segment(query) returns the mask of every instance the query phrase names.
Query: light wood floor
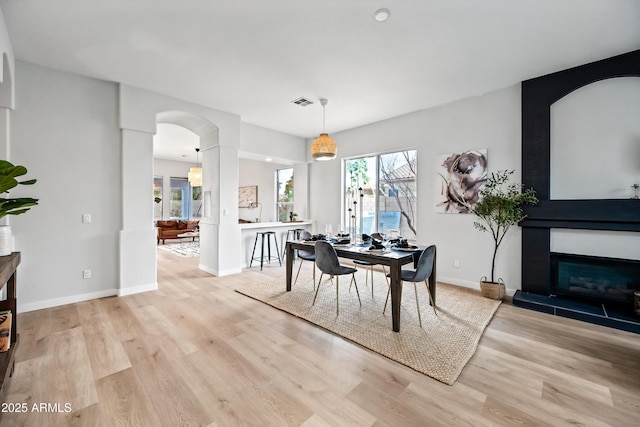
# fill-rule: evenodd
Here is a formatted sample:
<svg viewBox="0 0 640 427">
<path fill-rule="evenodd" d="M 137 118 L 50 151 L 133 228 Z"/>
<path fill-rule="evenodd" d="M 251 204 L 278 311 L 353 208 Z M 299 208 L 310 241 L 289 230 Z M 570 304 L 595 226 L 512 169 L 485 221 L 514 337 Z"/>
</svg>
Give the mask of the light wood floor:
<svg viewBox="0 0 640 427">
<path fill-rule="evenodd" d="M 576 321 L 546 315 L 503 304 L 485 332 L 476 353 L 452 387 L 443 384 L 266 305 L 234 292 L 235 286 L 284 275 L 284 268 L 271 266 L 217 279 L 196 269 L 197 259 L 184 259 L 159 250 L 159 290 L 120 298 L 106 298 L 18 315 L 21 338 L 15 373 L 4 392 L 4 403 L 27 404 L 27 413 L 2 413 L 1 426 L 222 426 L 245 425 L 268 426 L 438 426 L 541 425 L 640 426 L 640 336 Z M 49 404 L 48 412 L 34 412 L 33 404 Z"/>
</svg>

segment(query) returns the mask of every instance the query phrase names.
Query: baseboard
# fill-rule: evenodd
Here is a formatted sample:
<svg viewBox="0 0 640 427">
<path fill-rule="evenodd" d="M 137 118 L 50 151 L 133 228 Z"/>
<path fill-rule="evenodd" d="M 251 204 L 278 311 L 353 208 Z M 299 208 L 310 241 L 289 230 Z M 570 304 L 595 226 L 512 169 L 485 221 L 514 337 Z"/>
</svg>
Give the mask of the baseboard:
<svg viewBox="0 0 640 427">
<path fill-rule="evenodd" d="M 438 281 L 444 283 L 453 284 L 453 285 L 465 287 L 473 289 L 480 290 L 480 281 L 474 282 L 448 277 L 438 276 Z M 518 289 L 512 289 L 506 288 L 506 295 L 513 296 Z"/>
<path fill-rule="evenodd" d="M 236 268 L 224 270 L 215 270 L 207 267 L 202 264 L 199 264 L 198 268 L 204 271 L 217 277 L 240 273 L 242 272 L 242 268 Z"/>
<path fill-rule="evenodd" d="M 157 283 L 153 283 L 151 284 L 136 286 L 131 288 L 119 289 L 118 292 L 118 296 L 125 296 L 144 292 L 153 291 L 158 289 L 158 285 Z"/>
<path fill-rule="evenodd" d="M 115 296 L 119 293 L 117 289 L 110 289 L 102 291 L 59 298 L 31 303 L 23 304 L 18 303 L 17 312 L 21 313 L 54 307 L 70 304 L 101 298 Z"/>
</svg>

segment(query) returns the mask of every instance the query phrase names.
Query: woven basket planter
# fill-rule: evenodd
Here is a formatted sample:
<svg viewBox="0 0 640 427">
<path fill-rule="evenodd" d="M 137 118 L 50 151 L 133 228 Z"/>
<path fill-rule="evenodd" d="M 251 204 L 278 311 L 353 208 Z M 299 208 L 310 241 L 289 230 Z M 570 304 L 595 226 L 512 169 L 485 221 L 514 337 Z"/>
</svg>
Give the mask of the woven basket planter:
<svg viewBox="0 0 640 427">
<path fill-rule="evenodd" d="M 498 279 L 498 282 L 488 282 L 486 277 L 482 277 L 480 283 L 480 287 L 482 296 L 492 299 L 497 300 L 502 300 L 506 293 L 506 289 L 504 281 L 502 279 Z"/>
</svg>

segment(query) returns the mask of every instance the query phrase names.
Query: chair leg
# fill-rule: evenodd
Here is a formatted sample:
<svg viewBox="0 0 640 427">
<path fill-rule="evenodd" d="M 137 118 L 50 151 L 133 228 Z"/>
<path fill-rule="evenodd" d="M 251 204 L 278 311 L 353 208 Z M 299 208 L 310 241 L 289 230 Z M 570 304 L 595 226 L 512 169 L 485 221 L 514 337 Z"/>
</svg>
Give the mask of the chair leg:
<svg viewBox="0 0 640 427">
<path fill-rule="evenodd" d="M 427 289 L 428 294 L 430 303 L 433 309 L 434 313 L 435 314 L 437 315 L 436 307 L 432 299 L 432 294 L 431 294 L 429 285 L 427 280 L 425 280 L 425 284 Z"/>
<path fill-rule="evenodd" d="M 372 300 L 374 296 L 374 282 L 373 277 L 374 279 L 373 272 L 373 265 L 370 266 L 371 280 L 371 290 Z"/>
<path fill-rule="evenodd" d="M 385 314 L 390 294 L 390 283 L 388 282 L 388 290 L 387 294 L 383 311 L 383 314 Z M 386 280 L 388 281 L 388 279 Z"/>
<path fill-rule="evenodd" d="M 419 303 L 417 288 L 417 286 L 415 282 L 414 283 L 414 288 L 416 300 L 418 314 L 419 322 L 420 327 L 422 327 L 420 310 Z"/>
<path fill-rule="evenodd" d="M 303 260 L 301 257 L 299 265 L 299 269 L 298 269 L 294 282 L 294 286 L 297 282 L 298 278 L 301 268 L 303 261 Z M 315 289 L 315 283 L 314 285 L 314 291 Z"/>
<path fill-rule="evenodd" d="M 316 264 L 314 260 L 313 262 L 313 288 L 315 291 L 316 283 L 315 285 L 316 273 Z"/>
<path fill-rule="evenodd" d="M 382 265 L 383 272 L 388 285 L 389 287 L 390 285 L 389 278 L 387 276 L 386 270 L 384 265 Z"/>
<path fill-rule="evenodd" d="M 264 235 L 265 234 L 261 235 L 261 259 L 260 266 L 262 272 L 264 261 L 265 248 L 264 245 Z"/>
<path fill-rule="evenodd" d="M 358 289 L 357 287 L 357 283 L 355 277 L 355 273 L 352 273 L 352 281 L 356 289 L 356 291 L 358 298 L 360 306 L 361 306 L 361 302 Z"/>
<path fill-rule="evenodd" d="M 277 238 L 275 234 L 274 235 L 274 243 L 276 248 L 276 252 L 280 267 L 281 265 L 282 267 L 282 262 L 281 260 L 280 253 L 277 241 Z"/>
<path fill-rule="evenodd" d="M 256 246 L 257 244 L 258 236 L 257 234 L 254 243 L 254 245 L 251 257 L 249 268 L 251 268 L 252 262 L 254 259 L 255 252 Z"/>
<path fill-rule="evenodd" d="M 336 315 L 339 315 L 339 276 L 336 276 Z"/>
<path fill-rule="evenodd" d="M 312 304 L 313 305 L 314 305 L 318 294 L 319 288 L 320 290 L 320 285 L 323 273 L 321 273 L 319 282 L 317 287 L 316 290 Z"/>
</svg>

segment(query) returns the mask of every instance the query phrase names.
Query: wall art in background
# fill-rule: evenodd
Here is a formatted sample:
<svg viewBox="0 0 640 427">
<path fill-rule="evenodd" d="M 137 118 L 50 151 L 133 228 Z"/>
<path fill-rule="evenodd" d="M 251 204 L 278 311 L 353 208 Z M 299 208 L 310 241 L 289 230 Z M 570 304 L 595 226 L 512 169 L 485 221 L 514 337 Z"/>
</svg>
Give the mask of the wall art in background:
<svg viewBox="0 0 640 427">
<path fill-rule="evenodd" d="M 436 205 L 437 212 L 444 213 L 469 213 L 479 199 L 479 191 L 483 187 L 487 177 L 487 149 L 479 149 L 456 153 L 444 154 L 438 156 L 437 172 L 439 176 L 437 194 L 438 199 Z"/>
</svg>

